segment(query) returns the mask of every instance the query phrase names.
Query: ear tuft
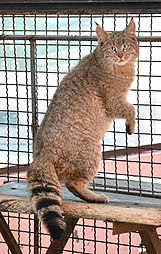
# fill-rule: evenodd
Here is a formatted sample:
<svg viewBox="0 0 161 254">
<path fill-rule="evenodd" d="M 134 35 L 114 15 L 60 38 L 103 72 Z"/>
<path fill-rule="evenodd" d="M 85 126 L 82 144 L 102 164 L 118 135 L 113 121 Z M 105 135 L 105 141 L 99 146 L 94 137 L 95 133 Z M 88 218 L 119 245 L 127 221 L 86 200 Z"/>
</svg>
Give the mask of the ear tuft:
<svg viewBox="0 0 161 254">
<path fill-rule="evenodd" d="M 108 38 L 108 34 L 105 30 L 104 32 L 104 28 L 103 30 L 100 25 L 96 22 L 95 21 L 96 25 L 96 32 L 98 40 L 99 47 L 100 46 L 102 46 L 107 39 Z"/>
<path fill-rule="evenodd" d="M 125 29 L 124 32 L 128 34 L 135 35 L 135 23 L 133 17 L 132 17 L 128 25 Z"/>
</svg>

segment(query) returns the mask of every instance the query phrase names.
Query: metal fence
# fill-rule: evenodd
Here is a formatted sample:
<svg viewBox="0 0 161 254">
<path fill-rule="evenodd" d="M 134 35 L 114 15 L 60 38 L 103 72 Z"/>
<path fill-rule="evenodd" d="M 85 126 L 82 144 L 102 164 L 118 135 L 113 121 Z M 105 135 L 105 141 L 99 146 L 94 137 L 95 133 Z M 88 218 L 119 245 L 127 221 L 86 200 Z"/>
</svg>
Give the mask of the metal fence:
<svg viewBox="0 0 161 254">
<path fill-rule="evenodd" d="M 125 132 L 125 123 L 122 119 L 114 121 L 102 142 L 102 159 L 97 176 L 90 187 L 95 189 L 135 195 L 150 196 L 160 198 L 159 187 L 161 183 L 161 92 L 160 84 L 161 80 L 161 26 L 161 14 L 70 14 L 66 15 L 44 14 L 13 14 L 2 14 L 0 18 L 0 83 L 1 87 L 0 96 L 0 142 L 1 164 L 0 172 L 1 182 L 14 180 L 19 181 L 26 179 L 26 170 L 32 159 L 32 150 L 33 138 L 53 95 L 63 76 L 85 55 L 91 52 L 97 44 L 95 34 L 95 20 L 108 31 L 121 30 L 125 27 L 132 15 L 135 19 L 140 49 L 140 56 L 136 66 L 136 76 L 129 94 L 129 101 L 135 105 L 137 126 L 134 135 L 129 137 Z M 111 223 L 80 219 L 63 252 L 64 253 L 98 253 L 129 253 L 133 254 L 142 253 L 143 249 L 138 235 L 134 233 L 115 236 L 112 235 L 112 228 Z M 34 244 L 33 240 L 34 230 L 34 217 L 30 215 L 13 214 L 7 213 L 6 218 L 24 253 L 34 253 Z M 45 253 L 51 239 L 40 223 L 38 237 L 39 253 Z M 1 237 L 0 242 L 4 253 L 10 253 Z"/>
</svg>

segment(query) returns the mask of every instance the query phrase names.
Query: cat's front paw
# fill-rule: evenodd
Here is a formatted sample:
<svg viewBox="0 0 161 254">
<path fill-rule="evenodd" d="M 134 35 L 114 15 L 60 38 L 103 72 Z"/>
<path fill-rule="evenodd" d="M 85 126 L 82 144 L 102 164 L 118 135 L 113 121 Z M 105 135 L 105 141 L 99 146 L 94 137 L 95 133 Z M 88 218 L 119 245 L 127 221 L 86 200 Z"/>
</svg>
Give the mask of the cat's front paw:
<svg viewBox="0 0 161 254">
<path fill-rule="evenodd" d="M 100 193 L 98 202 L 101 203 L 109 203 L 109 197 L 103 194 L 101 194 Z"/>
<path fill-rule="evenodd" d="M 132 135 L 133 134 L 130 128 L 130 125 L 128 124 L 126 124 L 126 132 L 130 135 Z"/>
<path fill-rule="evenodd" d="M 126 133 L 128 133 L 130 135 L 134 134 L 135 128 L 135 122 L 132 124 L 126 123 Z"/>
</svg>

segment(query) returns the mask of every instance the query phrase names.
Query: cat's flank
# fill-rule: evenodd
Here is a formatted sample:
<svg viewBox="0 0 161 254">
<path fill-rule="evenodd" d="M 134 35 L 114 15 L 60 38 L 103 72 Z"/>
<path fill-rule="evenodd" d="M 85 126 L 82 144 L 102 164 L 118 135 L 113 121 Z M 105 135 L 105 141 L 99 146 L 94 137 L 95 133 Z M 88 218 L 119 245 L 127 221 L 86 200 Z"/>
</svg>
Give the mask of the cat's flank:
<svg viewBox="0 0 161 254">
<path fill-rule="evenodd" d="M 108 202 L 108 197 L 103 195 L 96 194 L 87 188 L 88 183 L 92 181 L 98 169 L 101 153 L 100 141 L 103 137 L 113 119 L 118 118 L 124 118 L 126 121 L 126 129 L 129 134 L 133 134 L 135 126 L 135 111 L 133 105 L 128 103 L 126 97 L 134 77 L 134 63 L 138 55 L 138 45 L 135 33 L 135 24 L 132 19 L 124 31 L 119 32 L 107 33 L 97 24 L 96 30 L 98 41 L 98 45 L 95 50 L 80 61 L 79 64 L 66 75 L 55 93 L 42 122 L 38 130 L 34 146 L 34 156 L 33 161 L 29 168 L 28 175 L 28 181 L 31 194 L 31 200 L 34 211 L 43 222 L 53 239 L 59 239 L 66 226 L 61 212 L 62 194 L 60 182 L 64 182 L 68 189 L 75 195 L 86 201 L 104 203 Z"/>
</svg>

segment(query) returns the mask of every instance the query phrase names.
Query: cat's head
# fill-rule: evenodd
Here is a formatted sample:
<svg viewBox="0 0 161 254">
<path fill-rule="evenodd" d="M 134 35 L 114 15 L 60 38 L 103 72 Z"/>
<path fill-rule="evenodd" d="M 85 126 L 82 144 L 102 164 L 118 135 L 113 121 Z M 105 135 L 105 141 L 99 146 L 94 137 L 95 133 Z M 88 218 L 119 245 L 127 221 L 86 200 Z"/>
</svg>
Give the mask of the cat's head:
<svg viewBox="0 0 161 254">
<path fill-rule="evenodd" d="M 130 22 L 128 25 L 123 31 L 119 32 L 115 32 L 109 33 L 105 31 L 96 23 L 97 25 L 96 30 L 98 41 L 98 49 L 100 53 L 104 60 L 111 64 L 119 66 L 122 66 L 131 62 L 134 62 L 138 56 L 139 52 L 138 44 L 137 41 L 135 33 L 135 23 L 133 19 L 132 18 Z"/>
</svg>

